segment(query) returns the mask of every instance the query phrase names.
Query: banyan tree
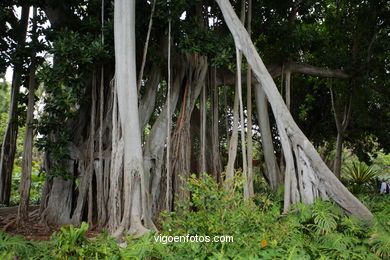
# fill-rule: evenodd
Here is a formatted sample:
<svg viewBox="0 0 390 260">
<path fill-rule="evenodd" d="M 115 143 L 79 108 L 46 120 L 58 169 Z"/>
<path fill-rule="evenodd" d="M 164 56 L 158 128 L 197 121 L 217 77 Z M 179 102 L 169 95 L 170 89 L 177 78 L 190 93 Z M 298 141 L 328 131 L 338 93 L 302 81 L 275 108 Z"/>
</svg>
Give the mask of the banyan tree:
<svg viewBox="0 0 390 260">
<path fill-rule="evenodd" d="M 370 220 L 372 216 L 369 210 L 349 192 L 324 162 L 311 142 L 301 130 L 291 114 L 290 82 L 292 73 L 300 73 L 322 78 L 348 79 L 350 75 L 339 69 L 323 68 L 293 60 L 293 54 L 282 65 L 278 63 L 265 65 L 252 41 L 251 26 L 253 6 L 262 4 L 250 1 L 233 1 L 234 8 L 228 0 L 204 1 L 155 1 L 116 0 L 112 2 L 78 1 L 67 3 L 60 1 L 44 1 L 35 5 L 40 14 L 51 23 L 52 33 L 45 37 L 50 44 L 46 49 L 54 59 L 49 63 L 35 58 L 37 53 L 32 53 L 25 62 L 30 72 L 30 90 L 33 94 L 35 84 L 40 82 L 43 105 L 36 125 L 37 143 L 43 153 L 42 168 L 47 173 L 41 199 L 39 212 L 42 223 L 59 225 L 72 224 L 79 225 L 85 220 L 94 228 L 108 227 L 112 234 L 133 233 L 139 235 L 156 228 L 154 221 L 163 210 L 176 210 L 176 203 L 191 199 L 191 195 L 185 188 L 186 179 L 194 172 L 200 179 L 203 173 L 211 175 L 221 188 L 231 190 L 237 167 L 242 169 L 244 197 L 249 199 L 253 192 L 253 175 L 263 175 L 274 191 L 284 185 L 284 214 L 296 202 L 312 204 L 316 198 L 335 201 L 346 213 Z M 1 200 L 6 203 L 10 172 L 4 168 L 14 156 L 11 140 L 15 137 L 10 113 L 10 131 L 5 136 L 1 157 Z M 260 138 L 264 164 L 262 174 L 253 168 L 253 148 L 260 145 L 252 139 L 252 122 Z M 24 42 L 27 30 L 36 30 L 43 23 L 26 28 L 25 8 L 22 7 L 20 43 Z M 19 91 L 21 84 L 17 74 L 23 71 L 14 65 L 13 93 Z M 286 98 L 282 96 L 276 84 L 276 79 L 285 84 Z M 289 22 L 293 24 L 299 8 L 293 5 Z M 27 162 L 23 175 L 27 182 L 31 171 Z M 25 205 L 20 210 L 21 214 L 27 210 Z M 29 183 L 22 188 L 29 190 Z"/>
</svg>

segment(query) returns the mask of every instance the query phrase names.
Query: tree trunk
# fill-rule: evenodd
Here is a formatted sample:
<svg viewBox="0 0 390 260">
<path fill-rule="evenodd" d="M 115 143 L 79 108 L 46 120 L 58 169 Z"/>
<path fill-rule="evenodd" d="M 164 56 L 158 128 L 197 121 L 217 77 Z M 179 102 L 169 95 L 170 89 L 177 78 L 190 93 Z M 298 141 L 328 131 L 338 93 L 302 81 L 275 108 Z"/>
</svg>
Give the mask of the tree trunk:
<svg viewBox="0 0 390 260">
<path fill-rule="evenodd" d="M 222 167 L 219 148 L 219 102 L 218 87 L 216 83 L 216 67 L 213 68 L 213 73 L 212 77 L 213 81 L 212 86 L 212 135 L 212 155 L 213 175 L 215 180 L 219 183 L 223 182 L 222 181 L 221 175 Z"/>
<path fill-rule="evenodd" d="M 145 93 L 143 97 L 139 104 L 140 131 L 143 132 L 154 110 L 157 91 L 161 76 L 161 67 L 160 69 L 158 65 L 153 64 L 149 74 L 148 80 L 147 80 Z"/>
<path fill-rule="evenodd" d="M 238 116 L 239 98 L 237 88 L 238 90 L 238 83 L 236 83 L 236 88 L 233 109 L 233 127 L 231 136 L 228 145 L 228 160 L 226 168 L 226 172 L 225 187 L 227 190 L 231 190 L 232 188 L 233 183 L 234 179 L 234 165 L 236 158 L 237 151 L 238 137 Z"/>
<path fill-rule="evenodd" d="M 0 203 L 3 204 L 9 205 L 10 200 L 13 165 L 16 151 L 16 143 L 18 131 L 18 116 L 17 114 L 19 90 L 21 85 L 21 76 L 23 69 L 23 62 L 18 61 L 14 65 L 14 71 L 11 88 L 11 93 L 9 115 L 7 128 L 4 134 L 3 144 L 1 148 L 0 163 Z M 22 9 L 21 19 L 19 22 L 18 29 L 21 33 L 18 39 L 19 44 L 24 44 L 28 28 L 29 6 L 23 6 Z"/>
<path fill-rule="evenodd" d="M 143 217 L 145 225 L 151 223 L 151 217 L 146 204 L 146 193 L 144 180 L 143 161 L 139 120 L 138 105 L 135 54 L 135 0 L 115 0 L 114 19 L 115 57 L 116 76 L 119 114 L 121 120 L 124 143 L 124 181 L 123 185 L 124 191 L 124 201 L 123 216 L 120 225 L 116 227 L 114 234 L 118 236 L 123 232 L 135 233 L 137 237 L 148 231 L 144 226 L 141 219 Z"/>
<path fill-rule="evenodd" d="M 145 176 L 148 176 L 146 183 L 150 183 L 148 188 L 151 198 L 151 207 L 152 215 L 156 216 L 159 211 L 166 209 L 163 205 L 166 205 L 166 197 L 162 195 L 166 193 L 166 187 L 160 185 L 164 170 L 163 166 L 164 162 L 164 146 L 166 142 L 169 129 L 168 130 L 170 119 L 175 111 L 179 96 L 181 86 L 184 76 L 184 70 L 182 67 L 177 73 L 169 96 L 169 100 L 166 100 L 165 104 L 159 116 L 153 125 L 150 133 L 148 136 L 144 146 L 144 168 Z M 170 107 L 168 110 L 168 102 Z M 168 189 L 169 195 L 171 193 Z M 171 185 L 167 188 L 170 189 Z"/>
<path fill-rule="evenodd" d="M 114 87 L 113 91 L 112 128 L 112 146 L 111 157 L 110 180 L 110 193 L 108 205 L 109 205 L 109 217 L 108 226 L 110 230 L 115 230 L 120 224 L 122 218 L 123 212 L 122 200 L 123 180 L 123 152 L 124 146 L 123 139 L 120 134 L 120 119 L 118 115 L 118 111 L 117 98 L 116 88 Z"/>
<path fill-rule="evenodd" d="M 333 171 L 337 178 L 341 177 L 342 156 L 343 148 L 343 143 L 345 132 L 348 126 L 351 114 L 352 106 L 352 96 L 351 94 L 348 103 L 345 107 L 344 110 L 343 117 L 341 120 L 341 114 L 337 106 L 335 98 L 334 92 L 331 88 L 330 93 L 331 91 L 331 102 L 334 116 L 337 130 L 336 148 L 335 161 L 334 159 Z"/>
<path fill-rule="evenodd" d="M 292 192 L 289 194 L 285 194 L 285 199 L 291 200 L 284 203 L 289 206 L 289 203 L 299 199 L 306 203 L 312 203 L 314 198 L 319 197 L 326 199 L 332 199 L 343 209 L 349 214 L 355 215 L 372 222 L 372 214 L 364 205 L 351 194 L 326 166 L 311 143 L 305 136 L 294 121 L 283 100 L 271 76 L 268 72 L 254 46 L 248 34 L 228 1 L 221 0 L 217 0 L 229 29 L 233 35 L 236 45 L 243 53 L 251 66 L 256 78 L 262 85 L 269 101 L 276 119 L 286 161 L 286 169 L 285 192 Z M 294 180 L 301 184 L 296 189 Z M 296 167 L 298 174 L 293 176 Z"/>
<path fill-rule="evenodd" d="M 201 93 L 200 104 L 200 133 L 200 169 L 199 173 L 202 174 L 206 173 L 206 122 L 206 109 L 207 111 L 206 105 L 207 107 L 206 100 L 206 85 L 203 85 Z"/>
<path fill-rule="evenodd" d="M 271 128 L 269 120 L 268 108 L 268 104 L 266 96 L 262 86 L 260 85 L 256 85 L 255 89 L 255 95 L 256 105 L 259 123 L 260 129 L 262 146 L 264 155 L 264 159 L 266 164 L 266 169 L 268 178 L 272 189 L 276 191 L 282 182 L 281 176 L 279 168 L 274 151 L 274 148 L 272 138 Z"/>
<path fill-rule="evenodd" d="M 176 127 L 172 137 L 172 142 L 171 146 L 172 150 L 172 154 L 169 158 L 172 166 L 169 179 L 172 179 L 174 197 L 173 202 L 168 204 L 172 207 L 175 202 L 181 202 L 189 199 L 189 195 L 188 191 L 184 190 L 185 184 L 190 173 L 191 144 L 190 140 L 190 123 L 191 115 L 197 99 L 201 91 L 201 89 L 204 84 L 208 66 L 206 57 L 195 54 L 196 55 L 187 55 L 185 64 L 186 72 L 186 79 L 180 114 L 178 118 Z"/>
<path fill-rule="evenodd" d="M 243 105 L 242 93 L 241 72 L 241 68 L 242 58 L 241 60 L 242 55 L 238 48 L 236 46 L 236 53 L 237 69 L 238 75 L 237 80 L 239 101 L 240 107 L 240 122 L 241 128 L 240 126 L 241 140 L 241 149 L 242 153 L 243 165 L 242 174 L 244 179 L 243 188 L 244 198 L 249 198 L 250 194 L 249 193 L 249 185 L 247 173 L 247 163 L 246 154 L 245 141 L 246 143 L 245 134 L 245 126 L 244 122 Z"/>
<path fill-rule="evenodd" d="M 289 110 L 290 110 L 291 104 L 291 72 L 288 68 L 285 72 L 285 88 L 286 94 L 285 92 L 286 101 L 286 105 L 288 109 Z"/>
<path fill-rule="evenodd" d="M 253 154 L 252 119 L 252 75 L 250 66 L 248 66 L 247 71 L 247 132 L 247 146 L 248 166 L 247 170 L 248 188 L 249 196 L 253 196 L 254 192 L 253 183 Z M 251 36 L 251 31 L 252 9 L 252 0 L 249 0 L 248 3 L 247 27 L 248 34 Z"/>
<path fill-rule="evenodd" d="M 20 200 L 17 217 L 17 225 L 22 225 L 28 220 L 29 216 L 29 210 L 28 212 L 30 193 L 31 182 L 32 164 L 32 159 L 33 139 L 34 135 L 32 126 L 34 113 L 35 85 L 35 74 L 36 68 L 35 53 L 31 60 L 30 70 L 29 77 L 29 86 L 28 101 L 25 133 L 23 149 L 22 170 L 22 174 L 20 184 L 19 186 Z M 33 11 L 34 13 L 33 18 L 36 19 L 36 7 Z"/>
<path fill-rule="evenodd" d="M 341 175 L 342 158 L 344 133 L 340 131 L 337 132 L 336 147 L 335 158 L 333 167 L 333 171 L 336 176 L 336 177 L 340 179 Z"/>
</svg>

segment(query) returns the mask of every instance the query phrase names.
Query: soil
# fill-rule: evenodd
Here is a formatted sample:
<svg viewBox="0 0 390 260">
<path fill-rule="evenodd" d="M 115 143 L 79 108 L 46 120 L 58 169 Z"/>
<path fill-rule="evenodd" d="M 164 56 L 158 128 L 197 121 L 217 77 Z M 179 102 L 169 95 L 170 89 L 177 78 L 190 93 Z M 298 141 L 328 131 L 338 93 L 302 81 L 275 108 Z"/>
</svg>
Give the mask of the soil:
<svg viewBox="0 0 390 260">
<path fill-rule="evenodd" d="M 30 206 L 30 219 L 22 226 L 17 226 L 15 222 L 17 213 L 17 206 L 15 207 L 0 208 L 0 230 L 8 234 L 15 235 L 19 235 L 23 236 L 26 240 L 39 240 L 48 241 L 54 232 L 58 232 L 60 227 L 56 226 L 41 224 L 39 218 L 36 213 L 38 209 L 38 206 Z M 93 230 L 92 231 L 88 231 L 84 234 L 89 238 L 94 238 L 101 232 Z"/>
</svg>

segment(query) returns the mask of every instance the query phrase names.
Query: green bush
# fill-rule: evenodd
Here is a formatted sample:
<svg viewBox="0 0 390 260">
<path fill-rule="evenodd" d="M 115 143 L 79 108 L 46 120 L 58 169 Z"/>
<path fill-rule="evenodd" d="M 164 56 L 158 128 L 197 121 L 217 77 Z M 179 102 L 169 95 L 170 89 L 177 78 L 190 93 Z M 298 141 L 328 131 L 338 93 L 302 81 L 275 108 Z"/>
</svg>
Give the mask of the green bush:
<svg viewBox="0 0 390 260">
<path fill-rule="evenodd" d="M 241 180 L 236 180 L 234 192 L 229 192 L 218 186 L 208 175 L 198 179 L 191 175 L 187 187 L 191 194 L 191 200 L 176 205 L 176 211 L 163 213 L 159 224 L 161 228 L 160 233 L 150 233 L 136 239 L 129 235 L 126 247 L 122 248 L 106 232 L 94 239 L 84 237 L 89 225 L 83 223 L 79 229 L 72 226 L 62 227 L 59 232 L 54 234 L 49 242 L 30 242 L 0 233 L 0 259 L 12 259 L 16 256 L 22 259 L 363 259 L 389 259 L 390 231 L 390 196 L 360 194 L 359 198 L 366 204 L 376 217 L 375 225 L 369 226 L 357 219 L 345 215 L 338 206 L 331 202 L 316 200 L 312 206 L 298 202 L 286 216 L 281 217 L 281 197 L 270 192 L 259 193 L 252 198 L 246 200 L 242 199 Z M 176 235 L 233 236 L 234 241 L 227 243 L 193 243 L 189 242 L 173 243 L 156 242 L 156 236 L 174 236 Z"/>
<path fill-rule="evenodd" d="M 378 176 L 378 171 L 374 167 L 370 166 L 363 162 L 355 161 L 346 164 L 342 169 L 344 178 L 344 182 L 352 193 L 357 194 L 362 193 L 366 193 L 375 192 L 376 188 L 376 180 Z"/>
</svg>

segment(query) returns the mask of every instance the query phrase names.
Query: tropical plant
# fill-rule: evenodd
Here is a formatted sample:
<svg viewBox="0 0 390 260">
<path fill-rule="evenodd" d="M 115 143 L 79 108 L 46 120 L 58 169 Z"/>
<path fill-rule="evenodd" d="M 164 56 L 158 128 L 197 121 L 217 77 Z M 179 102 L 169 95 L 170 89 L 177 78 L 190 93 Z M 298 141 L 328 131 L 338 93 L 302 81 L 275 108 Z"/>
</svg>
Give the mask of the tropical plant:
<svg viewBox="0 0 390 260">
<path fill-rule="evenodd" d="M 82 222 L 81 228 L 76 228 L 72 225 L 60 227 L 60 232 L 56 233 L 56 232 L 52 235 L 51 240 L 53 240 L 54 246 L 53 252 L 54 256 L 61 258 L 66 259 L 74 257 L 86 257 L 88 249 L 89 241 L 84 235 L 88 228 L 88 223 Z"/>
<path fill-rule="evenodd" d="M 345 176 L 346 179 L 356 184 L 361 185 L 368 183 L 378 175 L 378 173 L 374 168 L 369 166 L 364 162 L 353 162 L 349 164 L 348 164 L 343 168 L 343 172 Z"/>
</svg>

